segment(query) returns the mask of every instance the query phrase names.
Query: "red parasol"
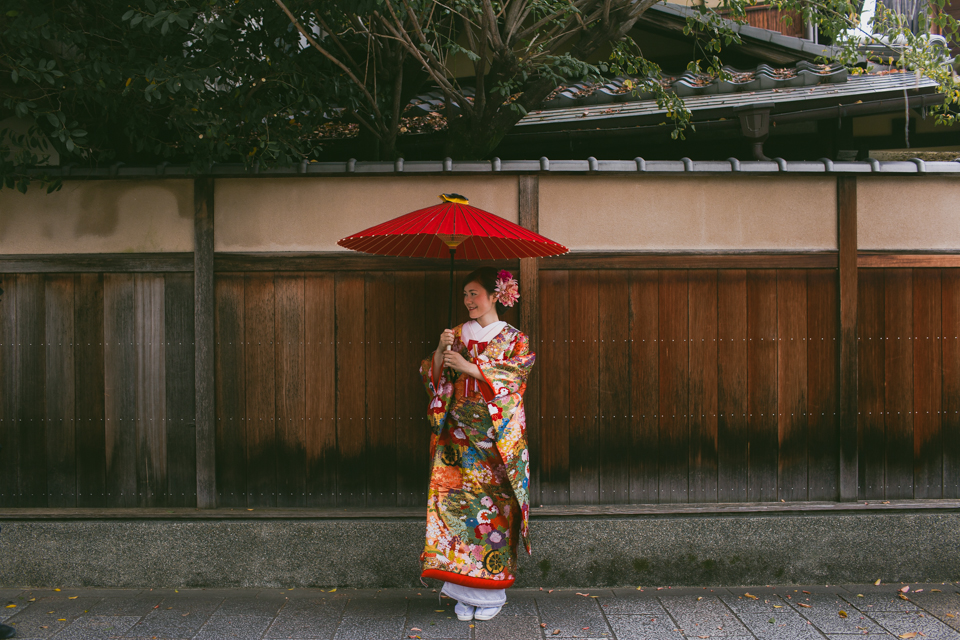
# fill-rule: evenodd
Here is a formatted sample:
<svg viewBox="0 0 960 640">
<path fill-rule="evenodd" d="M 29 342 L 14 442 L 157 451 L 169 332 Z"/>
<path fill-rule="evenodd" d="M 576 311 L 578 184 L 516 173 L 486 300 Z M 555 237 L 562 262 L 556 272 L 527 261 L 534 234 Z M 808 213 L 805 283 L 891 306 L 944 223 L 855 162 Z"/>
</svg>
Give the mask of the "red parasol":
<svg viewBox="0 0 960 640">
<path fill-rule="evenodd" d="M 562 245 L 493 214 L 472 206 L 465 197 L 457 194 L 442 194 L 440 204 L 415 211 L 339 240 L 338 245 L 352 250 L 379 255 L 414 257 L 442 258 L 449 254 L 451 274 L 450 287 L 450 309 L 448 327 L 452 324 L 454 260 L 493 260 L 551 256 L 565 253 L 569 250 Z"/>
</svg>

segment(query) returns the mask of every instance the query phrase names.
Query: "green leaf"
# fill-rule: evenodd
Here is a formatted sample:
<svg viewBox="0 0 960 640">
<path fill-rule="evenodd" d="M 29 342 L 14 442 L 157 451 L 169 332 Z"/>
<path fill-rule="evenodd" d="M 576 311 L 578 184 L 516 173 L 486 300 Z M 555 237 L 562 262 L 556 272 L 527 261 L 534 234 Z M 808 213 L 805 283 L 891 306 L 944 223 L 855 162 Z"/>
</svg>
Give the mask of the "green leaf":
<svg viewBox="0 0 960 640">
<path fill-rule="evenodd" d="M 126 12 L 125 12 L 121 18 L 121 20 L 125 22 L 129 20 L 136 13 L 135 10 L 131 9 Z"/>
<path fill-rule="evenodd" d="M 19 78 L 19 73 L 15 70 L 14 69 L 11 73 L 11 79 L 13 83 L 17 83 Z"/>
</svg>

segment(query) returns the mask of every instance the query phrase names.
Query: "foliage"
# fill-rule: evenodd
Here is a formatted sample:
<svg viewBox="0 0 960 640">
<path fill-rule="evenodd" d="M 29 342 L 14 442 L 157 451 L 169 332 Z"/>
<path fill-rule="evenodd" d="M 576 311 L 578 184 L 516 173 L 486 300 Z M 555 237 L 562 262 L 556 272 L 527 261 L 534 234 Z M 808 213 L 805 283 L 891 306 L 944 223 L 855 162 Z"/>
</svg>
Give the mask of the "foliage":
<svg viewBox="0 0 960 640">
<path fill-rule="evenodd" d="M 391 159 L 404 154 L 398 134 L 407 126 L 403 111 L 412 96 L 436 86 L 445 101 L 445 155 L 462 158 L 487 158 L 510 128 L 562 83 L 622 73 L 636 77 L 636 90 L 651 93 L 668 115 L 676 138 L 693 126 L 683 101 L 658 80 L 663 72 L 645 56 L 645 44 L 631 38 L 633 25 L 656 0 L 98 0 L 7 0 L 0 12 L 0 119 L 15 117 L 27 127 L 0 125 L 0 177 L 5 185 L 26 189 L 31 173 L 55 152 L 63 164 L 191 162 L 197 169 L 222 160 L 278 165 L 319 159 L 324 126 L 333 116 L 359 127 L 360 140 L 376 158 Z M 884 45 L 887 55 L 872 60 L 934 78 L 947 98 L 938 120 L 952 124 L 960 90 L 943 48 L 910 31 L 908 18 L 880 8 L 868 36 L 854 37 L 859 29 L 859 4 L 848 0 L 773 0 L 776 6 L 818 26 L 821 36 L 835 43 L 834 57 L 850 66 L 870 64 L 860 49 L 864 41 Z M 692 72 L 724 77 L 723 51 L 741 40 L 733 26 L 753 0 L 726 0 L 717 8 L 700 7 L 687 21 L 686 33 L 696 42 L 697 54 L 689 67 Z M 957 39 L 957 22 L 941 10 L 946 0 L 931 0 L 931 11 L 921 21 L 937 25 L 950 42 Z"/>
</svg>

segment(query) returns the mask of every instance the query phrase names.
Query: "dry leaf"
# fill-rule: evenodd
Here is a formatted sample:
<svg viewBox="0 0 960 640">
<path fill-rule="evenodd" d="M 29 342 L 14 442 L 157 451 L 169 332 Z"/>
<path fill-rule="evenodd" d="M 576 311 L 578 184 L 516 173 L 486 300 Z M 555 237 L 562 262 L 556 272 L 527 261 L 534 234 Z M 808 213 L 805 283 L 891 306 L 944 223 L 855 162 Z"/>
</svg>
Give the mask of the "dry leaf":
<svg viewBox="0 0 960 640">
<path fill-rule="evenodd" d="M 72 599 L 70 600 L 76 599 L 79 597 L 77 596 L 71 596 L 73 597 L 68 597 L 68 599 Z"/>
<path fill-rule="evenodd" d="M 951 618 L 955 618 L 956 616 L 954 614 L 946 613 L 945 616 Z"/>
<path fill-rule="evenodd" d="M 546 628 L 546 623 L 540 623 L 541 628 Z"/>
<path fill-rule="evenodd" d="M 555 629 L 552 634 L 553 635 L 558 635 L 560 634 L 560 630 L 559 629 Z"/>
<path fill-rule="evenodd" d="M 639 586 L 635 589 L 638 590 L 642 590 L 642 588 L 643 587 Z"/>
<path fill-rule="evenodd" d="M 749 593 L 745 593 L 744 596 L 751 599 L 756 600 L 758 599 L 758 597 L 750 594 Z"/>
<path fill-rule="evenodd" d="M 584 627 L 580 630 L 589 630 L 589 627 Z"/>
<path fill-rule="evenodd" d="M 918 589 L 914 591 L 914 593 L 918 593 L 923 592 L 923 589 Z"/>
<path fill-rule="evenodd" d="M 11 605 L 6 605 L 6 608 L 16 608 L 17 605 L 15 604 L 9 604 Z"/>
<path fill-rule="evenodd" d="M 905 593 L 909 591 L 910 589 L 911 588 L 907 585 L 899 589 L 899 590 L 901 593 Z"/>
<path fill-rule="evenodd" d="M 334 588 L 328 591 L 330 592 L 328 593 L 332 593 L 337 591 L 337 588 Z"/>
<path fill-rule="evenodd" d="M 800 607 L 808 608 L 812 608 L 811 605 L 806 604 L 802 603 L 798 603 Z"/>
<path fill-rule="evenodd" d="M 856 597 L 862 598 L 865 596 L 862 594 L 856 594 Z"/>
<path fill-rule="evenodd" d="M 441 613 L 445 611 L 446 610 L 435 610 L 435 612 Z"/>
<path fill-rule="evenodd" d="M 901 599 L 905 600 L 909 600 L 909 599 L 906 595 L 902 593 L 898 593 L 898 595 Z"/>
<path fill-rule="evenodd" d="M 942 592 L 941 590 L 937 589 L 931 589 L 931 592 Z"/>
<path fill-rule="evenodd" d="M 422 629 L 418 628 L 412 628 L 409 630 L 414 631 L 422 631 Z"/>
<path fill-rule="evenodd" d="M 702 600 L 702 596 L 698 596 L 697 598 L 697 602 L 698 601 Z"/>
<path fill-rule="evenodd" d="M 589 596 L 589 594 L 577 592 L 576 595 L 587 597 Z"/>
<path fill-rule="evenodd" d="M 847 618 L 848 616 L 847 612 L 843 610 L 839 610 L 838 613 L 839 617 L 843 618 Z"/>
<path fill-rule="evenodd" d="M 918 632 L 912 631 L 899 635 L 898 638 L 906 639 L 918 637 Z"/>
<path fill-rule="evenodd" d="M 33 598 L 29 599 L 29 602 L 33 602 L 37 599 L 36 598 Z"/>
<path fill-rule="evenodd" d="M 59 588 L 54 588 L 55 593 L 56 592 L 60 592 L 62 590 Z"/>
<path fill-rule="evenodd" d="M 548 594 L 553 592 L 555 590 L 551 589 L 549 591 L 548 589 Z"/>
<path fill-rule="evenodd" d="M 779 609 L 779 608 L 783 608 L 783 606 L 781 605 L 773 605 L 773 607 Z"/>
<path fill-rule="evenodd" d="M 805 590 L 802 590 L 802 593 L 806 594 L 810 594 L 810 592 Z"/>
<path fill-rule="evenodd" d="M 879 577 L 875 582 L 874 584 L 877 586 L 879 586 L 881 584 L 881 580 Z"/>
<path fill-rule="evenodd" d="M 66 621 L 66 619 L 58 619 L 58 621 Z"/>
</svg>

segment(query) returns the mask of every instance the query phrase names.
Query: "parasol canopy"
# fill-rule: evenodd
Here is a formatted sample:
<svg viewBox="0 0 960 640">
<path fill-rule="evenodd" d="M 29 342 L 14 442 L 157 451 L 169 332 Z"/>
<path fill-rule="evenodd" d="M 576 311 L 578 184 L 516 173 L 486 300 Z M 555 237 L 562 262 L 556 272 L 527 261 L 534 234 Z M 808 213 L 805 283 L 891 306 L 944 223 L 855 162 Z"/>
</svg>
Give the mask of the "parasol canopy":
<svg viewBox="0 0 960 640">
<path fill-rule="evenodd" d="M 449 258 L 451 275 L 450 288 L 450 311 L 448 325 L 452 324 L 454 260 L 497 260 L 551 256 L 565 253 L 569 250 L 562 245 L 489 212 L 469 205 L 467 198 L 458 194 L 442 194 L 440 204 L 412 212 L 341 239 L 337 244 L 348 249 L 370 254 L 408 257 Z"/>
</svg>

